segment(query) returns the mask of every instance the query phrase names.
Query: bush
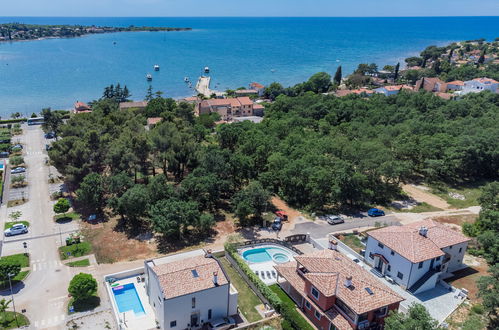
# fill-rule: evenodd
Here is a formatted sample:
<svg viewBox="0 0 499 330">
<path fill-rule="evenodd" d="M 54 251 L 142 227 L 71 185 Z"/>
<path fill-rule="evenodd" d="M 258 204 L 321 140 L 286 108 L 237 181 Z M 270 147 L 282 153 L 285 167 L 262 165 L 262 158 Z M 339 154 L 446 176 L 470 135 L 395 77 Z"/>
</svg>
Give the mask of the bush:
<svg viewBox="0 0 499 330">
<path fill-rule="evenodd" d="M 57 202 L 54 204 L 53 209 L 55 213 L 59 214 L 61 213 L 65 213 L 69 210 L 70 206 L 69 200 L 65 198 L 59 198 Z"/>
<path fill-rule="evenodd" d="M 8 274 L 14 274 L 10 277 L 15 277 L 21 270 L 21 266 L 18 262 L 7 261 L 3 260 L 5 261 L 0 261 L 0 280 L 4 280 L 2 281 L 8 280 L 9 277 Z"/>
<path fill-rule="evenodd" d="M 93 278 L 91 274 L 81 273 L 75 275 L 71 281 L 68 288 L 68 292 L 71 294 L 75 301 L 88 299 L 94 295 L 97 291 L 97 281 Z"/>
<path fill-rule="evenodd" d="M 12 156 L 10 159 L 10 164 L 13 166 L 18 166 L 22 164 L 24 164 L 24 158 L 21 156 Z"/>
</svg>

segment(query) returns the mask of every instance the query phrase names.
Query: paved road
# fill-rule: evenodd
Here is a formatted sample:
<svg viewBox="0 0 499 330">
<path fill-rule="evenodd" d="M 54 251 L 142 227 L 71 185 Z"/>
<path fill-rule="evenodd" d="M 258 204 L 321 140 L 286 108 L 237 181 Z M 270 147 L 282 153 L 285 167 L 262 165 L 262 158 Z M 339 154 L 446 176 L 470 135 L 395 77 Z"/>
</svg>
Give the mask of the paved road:
<svg viewBox="0 0 499 330">
<path fill-rule="evenodd" d="M 376 222 L 389 225 L 399 225 L 399 220 L 394 216 L 388 215 L 386 216 L 373 218 L 365 216 L 361 216 L 354 218 L 346 218 L 345 223 L 333 225 L 329 225 L 326 221 L 321 220 L 311 221 L 296 224 L 294 229 L 291 231 L 295 234 L 303 234 L 310 233 L 312 238 L 324 238 L 328 233 L 348 230 L 363 227 L 374 226 Z"/>
<path fill-rule="evenodd" d="M 59 258 L 57 249 L 60 244 L 61 237 L 58 232 L 69 232 L 77 229 L 77 225 L 72 223 L 61 225 L 53 221 L 53 202 L 49 198 L 48 175 L 48 168 L 45 164 L 46 155 L 44 151 L 45 141 L 41 127 L 37 126 L 31 127 L 24 126 L 24 134 L 21 138 L 25 145 L 24 156 L 30 179 L 28 188 L 30 199 L 26 204 L 6 209 L 5 202 L 0 213 L 3 222 L 12 211 L 20 210 L 23 214 L 22 218 L 30 222 L 30 234 L 4 239 L 1 256 L 24 252 L 22 241 L 28 241 L 28 251 L 30 255 L 31 271 L 24 283 L 15 287 L 15 293 L 14 297 L 17 311 L 24 309 L 31 322 L 31 329 L 60 329 L 65 328 L 67 289 L 69 282 L 76 270 L 62 265 Z M 0 296 L 7 297 L 11 292 L 3 291 Z"/>
</svg>

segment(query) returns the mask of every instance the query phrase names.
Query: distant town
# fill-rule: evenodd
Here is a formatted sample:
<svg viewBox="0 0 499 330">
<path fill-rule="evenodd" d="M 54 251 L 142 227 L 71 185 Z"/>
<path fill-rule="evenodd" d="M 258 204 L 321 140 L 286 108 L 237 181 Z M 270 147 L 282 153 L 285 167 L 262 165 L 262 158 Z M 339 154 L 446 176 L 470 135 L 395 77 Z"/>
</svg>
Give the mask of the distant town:
<svg viewBox="0 0 499 330">
<path fill-rule="evenodd" d="M 124 27 L 85 26 L 79 25 L 42 25 L 13 23 L 4 23 L 0 25 L 0 41 L 10 41 L 35 40 L 49 38 L 69 38 L 82 36 L 90 34 L 125 32 L 132 32 L 147 31 L 151 32 L 164 31 L 186 31 L 191 30 L 191 28 L 185 27 L 139 27 L 134 26 Z"/>
</svg>

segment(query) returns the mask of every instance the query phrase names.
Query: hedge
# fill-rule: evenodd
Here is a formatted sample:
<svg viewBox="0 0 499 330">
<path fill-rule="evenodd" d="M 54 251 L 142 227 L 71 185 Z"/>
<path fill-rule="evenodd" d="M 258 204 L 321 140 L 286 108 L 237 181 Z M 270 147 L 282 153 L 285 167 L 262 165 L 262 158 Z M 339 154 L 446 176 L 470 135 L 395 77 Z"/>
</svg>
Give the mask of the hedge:
<svg viewBox="0 0 499 330">
<path fill-rule="evenodd" d="M 229 242 L 224 245 L 226 251 L 232 258 L 236 262 L 238 266 L 268 301 L 273 308 L 288 322 L 286 324 L 297 330 L 306 329 L 315 330 L 302 316 L 296 309 L 294 306 L 290 306 L 282 302 L 278 295 L 271 290 L 250 268 L 246 262 L 240 257 L 235 246 Z"/>
<path fill-rule="evenodd" d="M 17 118 L 19 119 L 14 119 L 0 120 L 0 124 L 15 123 L 17 123 L 27 121 L 27 118 Z"/>
</svg>

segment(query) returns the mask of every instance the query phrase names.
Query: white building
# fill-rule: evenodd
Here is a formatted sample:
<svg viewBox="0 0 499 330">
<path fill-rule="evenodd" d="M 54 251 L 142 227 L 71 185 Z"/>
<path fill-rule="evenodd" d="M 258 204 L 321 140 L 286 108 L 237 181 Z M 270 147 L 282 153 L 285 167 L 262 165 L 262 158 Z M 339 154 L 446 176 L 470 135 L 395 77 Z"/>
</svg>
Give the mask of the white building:
<svg viewBox="0 0 499 330">
<path fill-rule="evenodd" d="M 473 93 L 478 93 L 487 90 L 496 93 L 498 92 L 499 82 L 495 81 L 494 79 L 486 78 L 476 78 L 474 79 L 469 81 L 465 81 L 464 84 L 462 91 L 462 94 Z"/>
<path fill-rule="evenodd" d="M 236 290 L 230 283 L 230 279 L 219 262 L 210 253 L 200 249 L 193 251 L 145 261 L 145 268 L 146 288 L 150 304 L 153 309 L 161 329 L 196 329 L 201 328 L 203 324 L 213 320 L 237 314 L 237 302 L 238 294 Z"/>
<path fill-rule="evenodd" d="M 431 220 L 425 220 L 402 226 L 391 226 L 368 232 L 368 238 L 365 255 L 365 260 L 384 276 L 388 276 L 409 292 L 416 294 L 434 288 L 438 280 L 452 276 L 451 272 L 464 268 L 463 259 L 470 239 L 457 231 Z"/>
</svg>

